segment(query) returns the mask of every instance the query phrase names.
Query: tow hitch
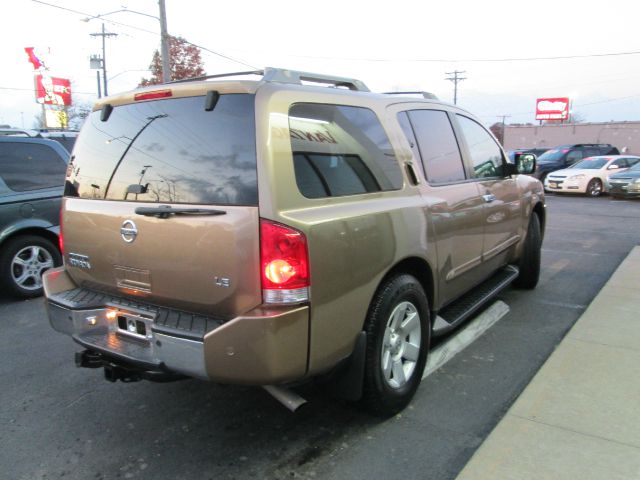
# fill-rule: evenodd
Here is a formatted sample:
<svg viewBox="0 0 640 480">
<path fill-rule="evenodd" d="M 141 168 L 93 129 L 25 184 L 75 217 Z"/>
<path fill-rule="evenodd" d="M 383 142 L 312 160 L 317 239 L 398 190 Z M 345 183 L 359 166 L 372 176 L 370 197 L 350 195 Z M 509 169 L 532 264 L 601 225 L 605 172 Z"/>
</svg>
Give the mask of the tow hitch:
<svg viewBox="0 0 640 480">
<path fill-rule="evenodd" d="M 152 371 L 125 364 L 116 363 L 111 357 L 107 357 L 101 353 L 90 350 L 83 350 L 85 351 L 75 353 L 75 362 L 77 367 L 88 368 L 104 368 L 104 373 L 105 379 L 111 382 L 122 381 L 126 383 L 135 382 L 143 380 L 147 380 L 157 382 L 170 382 L 190 378 L 183 375 L 167 371 Z"/>
</svg>

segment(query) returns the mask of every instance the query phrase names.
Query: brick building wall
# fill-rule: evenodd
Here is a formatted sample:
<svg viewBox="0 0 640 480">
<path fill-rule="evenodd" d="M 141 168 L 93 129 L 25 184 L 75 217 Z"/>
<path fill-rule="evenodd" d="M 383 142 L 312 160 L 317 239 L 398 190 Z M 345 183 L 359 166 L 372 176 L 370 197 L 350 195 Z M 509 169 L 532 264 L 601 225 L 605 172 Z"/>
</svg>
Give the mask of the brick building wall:
<svg viewBox="0 0 640 480">
<path fill-rule="evenodd" d="M 562 144 L 587 143 L 608 143 L 617 147 L 620 151 L 640 155 L 640 121 L 627 122 L 586 123 L 576 124 L 547 124 L 539 126 L 506 126 L 504 134 L 504 148 L 507 150 L 519 148 L 546 147 L 551 147 Z"/>
</svg>

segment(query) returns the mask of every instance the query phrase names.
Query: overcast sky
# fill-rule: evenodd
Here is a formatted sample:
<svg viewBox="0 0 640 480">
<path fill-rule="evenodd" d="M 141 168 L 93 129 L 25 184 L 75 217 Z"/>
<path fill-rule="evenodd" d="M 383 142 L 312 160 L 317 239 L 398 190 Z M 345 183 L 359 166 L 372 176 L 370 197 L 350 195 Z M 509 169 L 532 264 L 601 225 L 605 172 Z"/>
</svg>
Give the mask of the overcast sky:
<svg viewBox="0 0 640 480">
<path fill-rule="evenodd" d="M 206 49 L 202 51 L 207 74 L 239 71 L 274 66 L 362 79 L 372 91 L 421 90 L 433 92 L 442 100 L 453 102 L 453 83 L 445 79 L 445 72 L 464 71 L 465 80 L 459 83 L 458 104 L 479 116 L 488 126 L 507 114 L 506 123 L 534 122 L 536 97 L 573 97 L 574 110 L 586 121 L 640 120 L 640 9 L 636 2 L 613 0 L 605 2 L 563 1 L 500 1 L 496 0 L 441 2 L 395 0 L 383 2 L 352 0 L 243 1 L 229 2 L 182 0 L 166 0 L 169 34 L 180 35 Z M 16 0 L 4 6 L 0 31 L 0 124 L 31 128 L 40 109 L 33 97 L 33 69 L 23 48 L 32 46 L 49 53 L 46 59 L 52 75 L 72 79 L 74 102 L 91 103 L 97 97 L 96 72 L 89 68 L 89 55 L 101 53 L 101 40 L 89 34 L 100 31 L 102 19 L 108 32 L 119 34 L 106 40 L 106 55 L 110 94 L 135 88 L 159 45 L 159 23 L 155 19 L 130 12 L 119 12 L 83 23 L 84 17 L 125 9 L 158 16 L 158 5 L 156 0 L 49 0 L 59 8 L 30 0 Z M 548 57 L 573 57 L 552 60 Z"/>
</svg>

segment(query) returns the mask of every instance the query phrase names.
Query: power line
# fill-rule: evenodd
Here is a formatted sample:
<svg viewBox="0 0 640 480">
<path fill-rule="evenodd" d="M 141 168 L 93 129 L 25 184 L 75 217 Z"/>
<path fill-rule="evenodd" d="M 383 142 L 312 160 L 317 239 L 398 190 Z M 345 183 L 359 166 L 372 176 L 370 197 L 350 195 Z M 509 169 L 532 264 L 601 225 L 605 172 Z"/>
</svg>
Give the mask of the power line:
<svg viewBox="0 0 640 480">
<path fill-rule="evenodd" d="M 507 62 L 518 62 L 556 60 L 577 59 L 619 56 L 636 55 L 640 54 L 640 50 L 635 51 L 615 52 L 596 54 L 574 55 L 544 57 L 500 58 L 464 58 L 460 59 L 446 58 L 376 58 L 351 57 L 318 56 L 286 54 L 287 57 L 325 60 L 348 61 L 359 61 L 384 63 L 388 62 L 425 63 L 484 63 Z"/>
<path fill-rule="evenodd" d="M 0 87 L 0 90 L 22 91 L 34 92 L 34 88 L 27 88 L 7 87 Z M 78 94 L 95 95 L 95 92 L 87 92 L 77 91 L 73 90 L 72 93 L 74 94 Z"/>
<path fill-rule="evenodd" d="M 256 67 L 231 57 L 185 40 L 185 43 L 196 47 L 215 55 L 242 65 L 247 66 L 253 69 L 258 69 Z M 62 10 L 87 17 L 95 17 L 95 15 L 56 5 L 39 0 L 31 0 L 36 3 L 37 3 Z M 104 18 L 104 21 L 111 24 L 121 26 L 153 35 L 158 35 L 158 32 L 154 32 L 146 29 Z"/>
</svg>

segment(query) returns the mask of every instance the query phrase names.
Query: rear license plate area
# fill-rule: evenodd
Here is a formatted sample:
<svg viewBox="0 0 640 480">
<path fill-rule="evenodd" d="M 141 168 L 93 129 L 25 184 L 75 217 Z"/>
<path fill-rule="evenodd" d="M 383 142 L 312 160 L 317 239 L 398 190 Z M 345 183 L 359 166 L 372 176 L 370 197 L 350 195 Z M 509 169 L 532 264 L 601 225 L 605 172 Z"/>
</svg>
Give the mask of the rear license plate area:
<svg viewBox="0 0 640 480">
<path fill-rule="evenodd" d="M 124 311 L 117 311 L 115 320 L 115 324 L 117 333 L 133 338 L 145 341 L 150 341 L 152 337 L 152 333 L 151 328 L 153 320 L 153 317 Z"/>
</svg>

